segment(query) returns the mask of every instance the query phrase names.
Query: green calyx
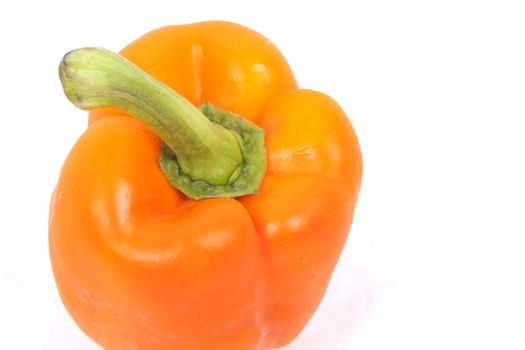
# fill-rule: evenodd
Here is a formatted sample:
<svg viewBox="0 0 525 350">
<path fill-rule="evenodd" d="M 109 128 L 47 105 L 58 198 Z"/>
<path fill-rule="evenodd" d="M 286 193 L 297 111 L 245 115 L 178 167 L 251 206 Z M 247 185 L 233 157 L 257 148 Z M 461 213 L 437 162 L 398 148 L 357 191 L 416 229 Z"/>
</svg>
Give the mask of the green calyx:
<svg viewBox="0 0 525 350">
<path fill-rule="evenodd" d="M 223 127 L 231 131 L 237 135 L 243 156 L 243 161 L 232 176 L 229 182 L 221 185 L 212 185 L 205 181 L 193 179 L 182 171 L 177 159 L 176 154 L 164 143 L 162 147 L 159 162 L 161 168 L 173 186 L 185 193 L 196 193 L 200 196 L 192 198 L 215 197 L 236 197 L 247 194 L 252 194 L 257 193 L 261 181 L 253 181 L 256 177 L 261 180 L 264 174 L 265 162 L 264 133 L 262 129 L 242 118 L 218 108 L 209 103 L 205 103 L 199 108 L 202 112 L 210 121 Z"/>
<path fill-rule="evenodd" d="M 263 130 L 252 123 L 208 103 L 204 104 L 198 109 L 170 88 L 147 74 L 121 56 L 105 49 L 97 48 L 85 48 L 72 51 L 65 55 L 59 67 L 59 73 L 64 91 L 69 100 L 79 108 L 88 110 L 93 108 L 111 106 L 120 108 L 142 121 L 163 141 L 158 163 L 171 184 L 190 198 L 233 197 L 257 193 L 265 172 L 266 162 Z"/>
</svg>

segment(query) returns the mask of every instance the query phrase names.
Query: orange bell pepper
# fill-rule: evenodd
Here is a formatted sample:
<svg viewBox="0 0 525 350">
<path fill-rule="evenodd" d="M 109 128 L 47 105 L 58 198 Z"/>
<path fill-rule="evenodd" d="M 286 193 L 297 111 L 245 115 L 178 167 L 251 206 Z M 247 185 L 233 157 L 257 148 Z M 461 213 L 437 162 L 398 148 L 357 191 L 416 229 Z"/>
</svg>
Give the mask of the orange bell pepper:
<svg viewBox="0 0 525 350">
<path fill-rule="evenodd" d="M 278 348 L 290 342 L 301 332 L 321 301 L 348 234 L 361 182 L 362 162 L 358 141 L 348 118 L 335 101 L 320 92 L 299 89 L 290 68 L 281 53 L 263 36 L 242 26 L 225 22 L 207 22 L 160 28 L 138 39 L 120 53 L 125 59 L 104 49 L 81 49 L 65 55 L 59 70 L 67 97 L 80 108 L 90 110 L 90 124 L 71 151 L 64 164 L 51 203 L 49 230 L 50 255 L 56 283 L 65 307 L 82 330 L 105 349 L 176 350 L 196 349 L 233 350 Z"/>
</svg>

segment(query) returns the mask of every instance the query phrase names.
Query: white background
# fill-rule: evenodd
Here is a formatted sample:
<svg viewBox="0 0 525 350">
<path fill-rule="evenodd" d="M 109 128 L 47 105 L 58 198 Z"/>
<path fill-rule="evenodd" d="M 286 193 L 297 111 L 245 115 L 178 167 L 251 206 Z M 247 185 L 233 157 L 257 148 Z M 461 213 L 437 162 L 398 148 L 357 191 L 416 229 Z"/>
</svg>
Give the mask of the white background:
<svg viewBox="0 0 525 350">
<path fill-rule="evenodd" d="M 344 107 L 360 137 L 364 160 L 363 186 L 351 234 L 322 305 L 301 336 L 285 350 L 444 349 L 525 349 L 525 55 L 525 9 L 522 1 L 444 0 L 438 1 L 380 0 L 346 1 L 157 1 L 118 2 L 89 0 L 80 2 L 33 1 L 3 1 L 0 7 L 0 349 L 90 350 L 98 347 L 80 332 L 64 310 L 54 286 L 47 249 L 48 202 L 65 156 L 86 125 L 86 113 L 76 109 L 63 96 L 57 74 L 57 66 L 64 52 L 82 46 L 102 46 L 116 51 L 142 34 L 159 26 L 213 19 L 233 20 L 263 33 L 281 49 L 291 65 L 301 86 L 320 90 L 334 97 Z"/>
</svg>

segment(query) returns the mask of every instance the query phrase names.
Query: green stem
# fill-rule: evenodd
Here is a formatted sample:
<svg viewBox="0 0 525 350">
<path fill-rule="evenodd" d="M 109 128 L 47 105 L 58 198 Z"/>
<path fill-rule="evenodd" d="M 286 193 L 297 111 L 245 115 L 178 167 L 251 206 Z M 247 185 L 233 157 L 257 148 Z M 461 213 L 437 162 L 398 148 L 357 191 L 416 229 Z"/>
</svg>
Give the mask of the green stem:
<svg viewBox="0 0 525 350">
<path fill-rule="evenodd" d="M 89 109 L 106 106 L 119 107 L 142 121 L 154 132 L 158 135 L 165 145 L 159 161 L 165 174 L 175 186 L 192 198 L 235 196 L 256 192 L 261 182 L 265 166 L 264 146 L 261 129 L 250 123 L 208 104 L 199 110 L 167 86 L 156 80 L 119 55 L 101 48 L 85 48 L 72 51 L 65 55 L 59 67 L 59 72 L 64 91 L 69 100 L 81 109 Z M 217 115 L 218 111 L 227 115 L 226 121 L 215 120 L 205 113 Z M 252 169 L 255 163 L 257 169 Z"/>
</svg>

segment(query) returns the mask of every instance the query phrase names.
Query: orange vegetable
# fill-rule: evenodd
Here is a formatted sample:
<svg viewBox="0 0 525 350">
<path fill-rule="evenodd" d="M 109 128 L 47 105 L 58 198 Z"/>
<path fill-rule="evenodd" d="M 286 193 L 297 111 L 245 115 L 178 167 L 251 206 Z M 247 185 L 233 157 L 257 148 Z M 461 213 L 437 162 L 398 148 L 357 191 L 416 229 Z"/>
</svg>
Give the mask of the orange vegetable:
<svg viewBox="0 0 525 350">
<path fill-rule="evenodd" d="M 256 32 L 236 24 L 224 22 L 207 22 L 165 27 L 144 35 L 120 53 L 158 81 L 154 81 L 121 57 L 101 49 L 80 49 L 65 56 L 61 66 L 61 76 L 66 94 L 78 107 L 91 110 L 89 127 L 74 146 L 64 164 L 51 204 L 49 241 L 52 264 L 57 286 L 65 307 L 83 331 L 106 349 L 174 350 L 205 349 L 221 350 L 270 349 L 286 345 L 300 333 L 321 301 L 349 231 L 361 182 L 362 160 L 356 135 L 343 110 L 329 97 L 319 92 L 299 89 L 285 58 L 269 41 Z M 252 122 L 238 120 L 231 112 Z M 197 110 L 206 100 L 212 104 Z M 216 115 L 225 120 L 217 124 Z"/>
</svg>

